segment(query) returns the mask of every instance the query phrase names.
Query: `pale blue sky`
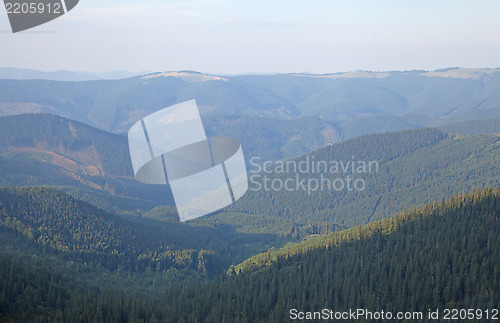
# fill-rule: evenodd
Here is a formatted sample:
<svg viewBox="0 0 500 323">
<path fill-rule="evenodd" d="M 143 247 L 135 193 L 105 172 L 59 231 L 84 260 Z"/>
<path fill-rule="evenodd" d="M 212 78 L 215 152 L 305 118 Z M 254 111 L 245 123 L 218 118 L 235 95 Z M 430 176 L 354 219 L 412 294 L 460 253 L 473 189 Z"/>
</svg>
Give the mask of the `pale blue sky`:
<svg viewBox="0 0 500 323">
<path fill-rule="evenodd" d="M 101 1 L 93 0 L 80 0 L 78 6 L 61 18 L 27 31 L 16 34 L 11 34 L 5 9 L 0 9 L 0 67 L 30 68 L 49 71 L 63 69 L 77 71 L 101 72 L 113 70 L 144 71 L 158 71 L 192 69 L 203 72 L 228 74 L 253 72 L 272 73 L 304 72 L 329 73 L 356 70 L 373 70 L 377 71 L 422 69 L 429 70 L 452 66 L 467 67 L 500 67 L 500 0 L 413 0 L 347 0 L 343 1 L 329 0 L 230 1 L 222 0 L 163 1 L 147 0 L 138 1 L 124 0 Z"/>
</svg>

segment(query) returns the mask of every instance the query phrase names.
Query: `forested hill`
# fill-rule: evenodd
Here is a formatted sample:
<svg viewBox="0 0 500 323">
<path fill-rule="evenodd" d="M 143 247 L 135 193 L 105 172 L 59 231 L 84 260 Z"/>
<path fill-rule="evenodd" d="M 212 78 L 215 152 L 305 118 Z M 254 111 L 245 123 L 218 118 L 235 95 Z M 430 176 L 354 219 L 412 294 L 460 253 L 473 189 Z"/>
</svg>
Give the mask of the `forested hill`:
<svg viewBox="0 0 500 323">
<path fill-rule="evenodd" d="M 90 202 L 111 212 L 133 214 L 141 214 L 161 205 L 172 205 L 173 201 L 170 190 L 167 186 L 145 185 L 134 180 L 126 136 L 110 133 L 63 117 L 47 114 L 25 114 L 12 116 L 0 117 L 0 186 L 35 186 L 46 185 L 57 186 L 72 195 Z M 248 158 L 255 156 L 274 160 L 299 155 L 324 146 L 329 142 L 339 140 L 338 130 L 333 128 L 330 123 L 310 117 L 293 120 L 280 120 L 243 116 L 234 116 L 228 119 L 221 117 L 207 118 L 206 123 L 207 134 L 214 136 L 233 136 L 240 139 L 245 154 Z M 246 131 L 252 127 L 252 132 Z"/>
<path fill-rule="evenodd" d="M 282 224 L 282 230 L 301 236 L 301 232 L 320 234 L 328 232 L 332 223 L 341 226 L 351 227 L 392 216 L 402 209 L 423 206 L 428 202 L 477 188 L 500 186 L 500 136 L 495 134 L 461 137 L 449 136 L 438 130 L 429 128 L 392 133 L 363 136 L 324 148 L 313 153 L 293 159 L 289 169 L 283 171 L 279 166 L 268 166 L 266 172 L 259 166 L 249 165 L 249 191 L 227 211 L 240 212 L 241 226 L 247 227 L 246 221 L 253 224 L 251 215 L 261 214 L 260 227 L 276 228 L 277 224 Z M 212 218 L 200 219 L 200 221 L 226 221 L 223 213 Z M 292 167 L 301 163 L 309 165 L 305 172 Z M 371 169 L 362 167 L 359 172 L 357 166 L 376 162 Z M 280 186 L 288 180 L 290 190 Z M 316 167 L 321 163 L 328 165 L 328 169 Z M 358 190 L 353 187 L 356 180 L 360 180 Z M 347 187 L 348 175 L 351 180 L 351 189 Z M 353 165 L 357 167 L 345 167 L 345 172 L 342 166 Z M 296 185 L 303 180 L 303 185 Z"/>
<path fill-rule="evenodd" d="M 256 156 L 261 163 L 267 161 L 266 156 L 281 156 L 280 149 L 295 151 L 296 146 L 288 141 L 285 121 L 274 122 L 275 133 L 282 133 L 276 141 L 274 135 L 265 141 L 259 130 L 241 144 L 255 141 L 264 147 L 256 148 L 256 144 L 244 146 L 249 174 L 250 188 L 244 197 L 221 213 L 193 221 L 195 225 L 199 223 L 212 226 L 226 224 L 248 233 L 285 234 L 298 238 L 313 234 L 322 234 L 391 216 L 401 209 L 423 205 L 428 201 L 475 188 L 498 185 L 500 181 L 500 148 L 498 135 L 455 137 L 433 128 L 417 129 L 393 133 L 367 135 L 330 145 L 307 155 L 293 159 L 297 164 L 306 159 L 311 162 L 337 162 L 351 165 L 359 161 L 367 163 L 376 162 L 378 167 L 370 172 L 353 174 L 350 166 L 345 172 L 304 174 L 299 172 L 261 174 L 272 180 L 284 181 L 297 175 L 302 179 L 319 180 L 322 176 L 331 183 L 338 178 L 345 184 L 348 174 L 354 180 L 361 178 L 367 186 L 361 191 L 344 189 L 338 190 L 327 188 L 309 192 L 303 189 L 285 190 L 259 189 L 252 179 L 258 168 L 249 161 Z M 45 185 L 57 186 L 66 192 L 110 212 L 151 217 L 170 220 L 176 217 L 175 209 L 158 207 L 174 203 L 168 186 L 145 185 L 123 175 L 132 176 L 126 137 L 108 133 L 61 117 L 44 114 L 30 114 L 0 118 L 0 185 L 34 186 Z M 238 136 L 245 137 L 244 127 L 240 128 L 224 123 L 224 119 L 213 118 L 210 122 L 216 135 L 223 135 L 225 129 Z M 244 124 L 253 119 L 248 117 L 233 117 L 235 123 Z M 296 137 L 306 131 L 298 125 L 295 130 L 288 133 Z M 320 137 L 303 136 L 304 141 L 320 143 Z M 309 118 L 310 126 L 318 125 L 318 132 L 324 125 Z M 262 183 L 263 177 L 255 181 Z"/>
<path fill-rule="evenodd" d="M 440 126 L 440 129 L 453 135 L 458 135 L 463 136 L 481 134 L 500 134 L 500 118 L 489 118 L 491 119 L 479 120 L 472 120 L 459 122 Z"/>
<path fill-rule="evenodd" d="M 170 291 L 164 303 L 169 316 L 177 320 L 194 321 L 198 320 L 236 322 L 258 321 L 289 322 L 291 309 L 302 311 L 320 311 L 325 308 L 340 311 L 361 308 L 373 311 L 424 311 L 432 309 L 459 308 L 479 308 L 499 311 L 500 301 L 500 188 L 473 192 L 398 215 L 394 219 L 378 222 L 329 237 L 324 242 L 299 253 L 292 247 L 271 266 L 260 269 L 226 277 L 212 284 Z M 276 256 L 270 251 L 269 257 Z"/>
<path fill-rule="evenodd" d="M 23 153 L 27 155 L 43 154 L 43 160 L 51 164 L 58 165 L 72 171 L 76 174 L 133 176 L 126 137 L 106 132 L 75 121 L 58 116 L 47 114 L 25 114 L 0 118 L 0 152 L 10 151 L 11 155 Z"/>
<path fill-rule="evenodd" d="M 324 235 L 310 237 L 301 242 L 288 245 L 278 249 L 272 248 L 267 251 L 251 257 L 238 265 L 230 267 L 229 273 L 239 273 L 253 270 L 274 264 L 281 259 L 303 254 L 320 249 L 327 249 L 349 244 L 364 239 L 371 239 L 378 236 L 388 236 L 394 233 L 399 236 L 398 230 L 407 226 L 419 225 L 421 224 L 410 224 L 414 221 L 425 221 L 439 225 L 444 225 L 444 222 L 440 220 L 443 214 L 454 214 L 459 211 L 464 212 L 463 208 L 467 209 L 483 200 L 487 196 L 491 195 L 491 200 L 487 203 L 491 203 L 489 211 L 482 210 L 485 216 L 489 216 L 493 223 L 500 219 L 500 188 L 494 189 L 475 190 L 470 193 L 465 193 L 462 195 L 454 195 L 448 200 L 443 199 L 439 202 L 429 203 L 422 208 L 409 210 L 405 210 L 388 219 L 383 219 L 367 225 L 362 225 L 335 233 Z M 464 239 L 476 234 L 476 232 L 471 233 L 465 227 L 459 232 L 463 234 Z M 496 230 L 492 227 L 489 233 L 490 236 L 500 234 L 500 230 Z M 407 234 L 414 235 L 413 231 L 404 229 Z M 476 217 L 471 214 L 467 216 Z M 469 219 L 466 221 L 471 221 L 474 219 Z M 459 218 L 461 221 L 465 218 Z"/>
<path fill-rule="evenodd" d="M 175 322 L 290 322 L 290 309 L 307 312 L 321 311 L 326 308 L 338 312 L 360 309 L 395 313 L 401 311 L 421 312 L 426 316 L 428 309 L 440 310 L 442 320 L 445 309 L 473 308 L 483 310 L 479 313 L 474 311 L 475 318 L 490 321 L 500 305 L 500 190 L 500 188 L 476 191 L 399 214 L 394 219 L 380 221 L 318 240 L 307 247 L 292 246 L 284 253 L 267 252 L 271 265 L 217 277 L 212 283 L 195 282 L 172 287 L 162 293 L 146 294 L 130 291 L 125 295 L 118 286 L 98 289 L 84 283 L 80 277 L 55 264 L 44 263 L 42 259 L 24 258 L 8 253 L 0 253 L 0 288 L 0 311 L 6 319 L 29 321 L 52 321 L 56 322 L 79 321 L 106 322 L 118 321 Z M 415 318 L 407 321 L 419 321 Z"/>
<path fill-rule="evenodd" d="M 31 241 L 33 245 L 58 252 L 69 259 L 78 259 L 83 262 L 99 264 L 110 269 L 115 269 L 123 266 L 135 269 L 140 262 L 143 268 L 153 267 L 164 270 L 174 267 L 185 268 L 187 263 L 191 263 L 197 256 L 198 252 L 191 248 L 183 254 L 181 249 L 188 249 L 189 243 L 193 248 L 197 243 L 192 239 L 184 239 L 182 235 L 187 234 L 180 226 L 173 224 L 159 228 L 145 223 L 134 223 L 100 210 L 84 202 L 79 201 L 54 189 L 42 188 L 1 188 L 0 193 L 0 225 L 17 233 Z M 143 260 L 135 264 L 138 258 Z M 213 256 L 213 251 L 206 254 Z M 185 258 L 176 261 L 177 257 Z M 163 234 L 169 238 L 163 239 Z M 196 264 L 191 264 L 196 268 Z"/>
<path fill-rule="evenodd" d="M 57 158 L 62 159 L 67 158 L 66 164 L 74 162 L 87 169 L 87 173 L 94 174 L 133 176 L 126 135 L 128 129 L 124 129 L 124 135 L 119 135 L 101 130 L 63 117 L 45 113 L 37 113 L 0 117 L 0 150 L 15 148 L 19 151 L 43 150 L 58 154 Z M 246 156 L 259 156 L 263 158 L 274 160 L 295 157 L 315 150 L 341 140 L 341 132 L 335 124 L 315 117 L 305 117 L 289 120 L 282 120 L 260 117 L 226 115 L 203 118 L 207 136 L 229 136 L 240 140 Z M 50 156 L 45 158 L 51 160 Z"/>
<path fill-rule="evenodd" d="M 208 277 L 215 274 L 236 260 L 248 257 L 257 250 L 262 250 L 265 243 L 278 241 L 281 237 L 271 236 L 265 237 L 239 234 L 227 228 L 192 227 L 176 223 L 164 223 L 143 219 L 125 218 L 105 212 L 85 202 L 80 201 L 54 189 L 48 188 L 0 188 L 0 232 L 16 235 L 37 250 L 38 254 L 54 253 L 63 259 L 81 263 L 86 263 L 97 268 L 105 268 L 110 271 L 138 272 L 153 271 L 160 274 L 172 269 L 187 270 Z M 17 249 L 15 244 L 8 243 L 0 245 L 0 248 Z"/>
</svg>

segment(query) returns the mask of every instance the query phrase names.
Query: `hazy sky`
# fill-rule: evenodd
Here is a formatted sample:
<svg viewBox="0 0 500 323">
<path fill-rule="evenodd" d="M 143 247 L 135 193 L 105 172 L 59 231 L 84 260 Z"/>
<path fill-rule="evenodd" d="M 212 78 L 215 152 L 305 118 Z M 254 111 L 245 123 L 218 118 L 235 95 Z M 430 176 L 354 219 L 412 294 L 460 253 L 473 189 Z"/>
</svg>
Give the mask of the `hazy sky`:
<svg viewBox="0 0 500 323">
<path fill-rule="evenodd" d="M 272 73 L 304 72 L 325 73 L 358 70 L 374 70 L 378 71 L 423 69 L 430 70 L 447 67 L 500 67 L 500 0 L 411 0 L 280 0 L 254 1 L 196 0 L 189 1 L 157 0 L 132 1 L 128 0 L 80 0 L 78 6 L 64 16 L 46 24 L 24 32 L 12 34 L 5 9 L 0 7 L 0 67 L 19 67 L 49 71 L 63 69 L 77 71 L 102 72 L 113 70 L 141 71 L 196 70 L 201 72 L 226 74 L 255 72 Z"/>
</svg>

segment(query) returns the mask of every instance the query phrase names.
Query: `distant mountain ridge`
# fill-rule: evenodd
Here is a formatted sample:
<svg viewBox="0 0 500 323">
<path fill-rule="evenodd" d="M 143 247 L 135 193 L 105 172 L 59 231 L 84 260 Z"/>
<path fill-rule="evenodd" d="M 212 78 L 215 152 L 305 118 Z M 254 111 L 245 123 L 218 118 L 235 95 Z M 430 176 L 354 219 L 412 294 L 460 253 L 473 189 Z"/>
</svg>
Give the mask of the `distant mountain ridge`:
<svg viewBox="0 0 500 323">
<path fill-rule="evenodd" d="M 176 103 L 192 99 L 197 100 L 203 118 L 242 115 L 278 119 L 293 119 L 301 117 L 312 117 L 332 123 L 340 130 L 341 140 L 352 138 L 358 135 L 433 126 L 475 119 L 486 119 L 493 116 L 500 117 L 500 69 L 465 69 L 451 68 L 432 72 L 418 71 L 376 73 L 372 72 L 356 72 L 320 75 L 300 74 L 219 76 L 186 71 L 155 73 L 118 80 L 74 82 L 61 82 L 42 80 L 0 80 L 0 115 L 9 115 L 29 112 L 46 112 L 61 115 L 112 132 L 126 132 L 131 125 L 141 118 L 155 111 Z"/>
<path fill-rule="evenodd" d="M 0 67 L 0 79 L 11 79 L 20 80 L 39 79 L 57 81 L 84 81 L 108 79 L 120 79 L 135 76 L 139 74 L 145 74 L 148 72 L 139 72 L 141 73 L 122 71 L 113 71 L 102 73 L 76 72 L 64 70 L 53 71 L 49 72 L 28 69 Z"/>
</svg>

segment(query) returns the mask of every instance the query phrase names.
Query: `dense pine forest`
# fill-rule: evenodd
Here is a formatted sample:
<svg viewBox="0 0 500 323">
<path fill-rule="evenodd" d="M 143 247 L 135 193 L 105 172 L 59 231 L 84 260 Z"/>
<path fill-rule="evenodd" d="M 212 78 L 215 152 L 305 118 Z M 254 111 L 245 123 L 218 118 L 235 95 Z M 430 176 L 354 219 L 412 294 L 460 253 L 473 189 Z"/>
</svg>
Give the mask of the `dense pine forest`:
<svg viewBox="0 0 500 323">
<path fill-rule="evenodd" d="M 362 161 L 366 163 L 376 161 L 379 169 L 364 173 L 353 173 L 351 167 L 344 173 L 341 169 L 337 174 L 328 171 L 303 173 L 299 171 L 260 173 L 251 173 L 259 167 L 249 167 L 249 179 L 254 175 L 258 184 L 250 183 L 250 188 L 263 188 L 255 191 L 250 190 L 244 197 L 226 210 L 246 214 L 263 214 L 267 217 L 258 221 L 263 231 L 275 227 L 278 220 L 282 226 L 282 230 L 290 231 L 303 237 L 309 234 L 324 234 L 336 229 L 328 226 L 332 222 L 340 227 L 351 227 L 391 216 L 402 209 L 423 205 L 428 202 L 477 188 L 500 186 L 499 168 L 500 164 L 500 137 L 496 134 L 461 137 L 451 137 L 436 129 L 430 128 L 360 137 L 327 147 L 307 155 L 291 160 L 297 165 L 304 161 L 310 165 L 321 162 L 340 161 L 345 163 Z M 292 179 L 294 183 L 304 180 L 314 179 L 333 182 L 338 179 L 344 182 L 348 175 L 354 180 L 362 179 L 367 186 L 362 190 L 349 189 L 337 190 L 324 188 L 309 192 L 305 189 L 279 190 L 264 189 L 266 175 L 269 183 L 273 181 L 284 182 L 288 179 Z M 224 221 L 224 214 L 202 221 Z M 241 215 L 240 219 L 249 220 L 252 227 L 251 216 Z"/>
<path fill-rule="evenodd" d="M 250 235 L 236 232 L 225 227 L 193 227 L 180 224 L 137 219 L 133 217 L 122 217 L 106 212 L 52 188 L 0 188 L 0 225 L 4 235 L 16 237 L 35 249 L 34 254 L 43 256 L 47 253 L 63 259 L 83 263 L 115 272 L 126 272 L 143 273 L 147 271 L 163 274 L 173 273 L 177 269 L 189 274 L 201 277 L 212 277 L 237 259 L 242 260 L 269 243 L 278 244 L 284 239 L 279 236 Z M 17 245 L 1 245 L 9 250 Z"/>
<path fill-rule="evenodd" d="M 500 302 L 500 189 L 485 189 L 427 205 L 423 208 L 401 213 L 392 219 L 380 221 L 322 239 L 322 244 L 314 244 L 306 249 L 289 247 L 286 254 L 279 256 L 271 266 L 242 272 L 223 277 L 213 284 L 184 287 L 177 289 L 184 298 L 175 298 L 175 291 L 168 294 L 166 304 L 172 304 L 172 312 L 175 319 L 241 322 L 269 320 L 274 322 L 289 321 L 289 309 L 298 309 L 302 311 L 317 311 L 328 308 L 338 311 L 361 308 L 390 311 L 425 311 L 429 308 L 469 308 L 498 309 Z M 270 252 L 266 256 L 271 259 L 274 255 Z"/>
<path fill-rule="evenodd" d="M 31 257 L 6 249 L 1 252 L 0 312 L 4 321 L 85 322 L 121 322 L 125 321 L 172 322 L 286 322 L 290 320 L 290 310 L 309 311 L 320 311 L 325 308 L 340 311 L 363 308 L 373 311 L 425 311 L 432 309 L 473 308 L 491 311 L 500 307 L 500 189 L 488 188 L 454 196 L 450 199 L 428 204 L 422 208 L 402 212 L 392 218 L 314 239 L 277 251 L 270 251 L 254 258 L 225 274 L 220 274 L 211 282 L 187 282 L 162 289 L 141 290 L 130 288 L 126 282 L 100 286 L 88 282 L 99 271 L 76 273 L 71 264 L 37 256 L 35 250 Z M 6 231 L 12 230 L 4 224 L 2 230 L 3 243 L 19 241 L 19 236 Z M 2 222 L 11 211 L 6 210 L 3 200 Z"/>
</svg>

